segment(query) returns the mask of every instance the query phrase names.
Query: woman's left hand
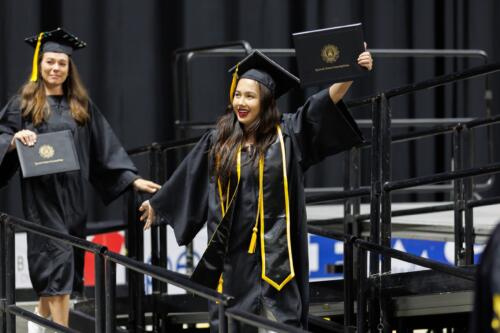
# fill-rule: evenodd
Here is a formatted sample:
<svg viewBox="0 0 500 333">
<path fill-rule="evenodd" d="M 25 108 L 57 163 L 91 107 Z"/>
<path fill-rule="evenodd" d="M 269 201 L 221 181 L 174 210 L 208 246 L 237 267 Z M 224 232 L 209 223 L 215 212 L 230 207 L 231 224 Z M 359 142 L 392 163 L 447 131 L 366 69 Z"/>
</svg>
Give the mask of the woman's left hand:
<svg viewBox="0 0 500 333">
<path fill-rule="evenodd" d="M 365 43 L 364 42 L 365 48 L 365 52 L 361 53 L 358 57 L 357 61 L 360 66 L 363 67 L 368 70 L 371 71 L 373 67 L 373 60 L 370 52 L 366 51 L 367 44 Z"/>
<path fill-rule="evenodd" d="M 148 199 L 141 204 L 139 211 L 143 213 L 142 214 L 139 220 L 144 222 L 144 230 L 145 230 L 149 229 L 155 220 L 155 212 L 150 203 Z"/>
<path fill-rule="evenodd" d="M 157 190 L 161 188 L 161 185 L 160 185 L 156 183 L 142 178 L 138 178 L 133 182 L 133 186 L 135 190 L 143 192 L 153 193 L 157 192 Z"/>
</svg>

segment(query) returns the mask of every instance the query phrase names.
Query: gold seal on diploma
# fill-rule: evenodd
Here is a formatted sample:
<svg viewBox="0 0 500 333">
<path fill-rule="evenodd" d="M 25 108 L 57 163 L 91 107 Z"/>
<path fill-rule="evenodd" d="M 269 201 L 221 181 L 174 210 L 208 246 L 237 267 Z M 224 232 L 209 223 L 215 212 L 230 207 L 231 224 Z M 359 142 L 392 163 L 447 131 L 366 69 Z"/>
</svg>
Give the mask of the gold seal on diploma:
<svg viewBox="0 0 500 333">
<path fill-rule="evenodd" d="M 51 158 L 53 157 L 55 152 L 54 148 L 50 145 L 44 144 L 46 145 L 42 145 L 39 149 L 39 154 L 42 158 L 47 159 Z"/>
<path fill-rule="evenodd" d="M 329 64 L 336 62 L 339 58 L 340 52 L 339 48 L 335 45 L 331 44 L 327 44 L 322 48 L 321 53 L 321 57 L 323 61 Z"/>
</svg>

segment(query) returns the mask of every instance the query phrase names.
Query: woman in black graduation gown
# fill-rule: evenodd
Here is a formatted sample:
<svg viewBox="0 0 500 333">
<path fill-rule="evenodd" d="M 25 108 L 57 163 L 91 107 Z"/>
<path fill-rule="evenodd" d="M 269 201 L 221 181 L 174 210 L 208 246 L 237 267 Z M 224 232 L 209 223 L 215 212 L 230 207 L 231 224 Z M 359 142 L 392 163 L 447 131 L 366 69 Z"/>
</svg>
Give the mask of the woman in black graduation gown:
<svg viewBox="0 0 500 333">
<path fill-rule="evenodd" d="M 105 119 L 89 98 L 79 76 L 75 65 L 70 56 L 73 50 L 84 47 L 85 43 L 60 28 L 27 39 L 35 48 L 33 72 L 30 79 L 0 112 L 0 158 L 1 184 L 5 184 L 18 167 L 15 140 L 32 147 L 37 139 L 37 134 L 67 130 L 72 131 L 81 170 L 74 172 L 68 172 L 21 179 L 24 215 L 28 220 L 61 232 L 84 238 L 87 209 L 85 204 L 84 181 L 89 180 L 106 204 L 115 199 L 131 185 L 137 190 L 153 193 L 161 186 L 140 178 L 135 167 Z M 40 298 L 36 311 L 39 315 L 52 318 L 57 323 L 68 326 L 69 297 L 73 290 L 83 290 L 83 251 L 75 249 L 71 246 L 28 232 L 28 260 L 30 276 L 34 288 Z M 30 322 L 28 328 L 30 332 L 43 332 L 43 328 Z"/>
<path fill-rule="evenodd" d="M 204 224 L 208 222 L 209 244 L 191 278 L 195 281 L 225 292 L 235 298 L 232 308 L 263 315 L 274 320 L 296 326 L 307 327 L 308 295 L 308 246 L 303 178 L 306 170 L 326 157 L 361 143 L 362 139 L 358 128 L 341 100 L 352 82 L 338 83 L 314 95 L 294 114 L 279 114 L 274 100 L 297 85 L 298 79 L 260 52 L 255 51 L 233 68 L 233 83 L 230 94 L 231 103 L 225 115 L 219 119 L 216 129 L 205 134 L 158 193 L 149 201 L 144 202 L 140 209 L 147 229 L 157 215 L 159 223 L 167 223 L 173 227 L 179 245 L 188 244 Z M 371 70 L 372 62 L 370 52 L 363 52 L 358 59 L 359 65 Z M 211 305 L 211 331 L 217 331 L 216 307 Z M 237 326 L 238 331 L 254 331 L 250 326 Z"/>
</svg>

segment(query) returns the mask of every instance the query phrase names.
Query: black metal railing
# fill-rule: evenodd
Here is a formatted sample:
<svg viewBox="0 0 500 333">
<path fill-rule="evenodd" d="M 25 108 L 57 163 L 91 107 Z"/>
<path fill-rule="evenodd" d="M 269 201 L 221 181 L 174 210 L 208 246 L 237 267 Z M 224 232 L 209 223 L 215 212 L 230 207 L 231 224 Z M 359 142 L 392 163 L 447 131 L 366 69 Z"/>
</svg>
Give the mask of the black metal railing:
<svg viewBox="0 0 500 333">
<path fill-rule="evenodd" d="M 462 72 L 444 76 L 370 97 L 356 104 L 361 105 L 370 103 L 372 107 L 371 174 L 371 207 L 369 216 L 359 214 L 359 201 L 353 201 L 353 193 L 358 190 L 360 195 L 367 195 L 358 187 L 348 183 L 345 207 L 346 214 L 342 220 L 346 225 L 370 218 L 370 243 L 357 242 L 362 249 L 361 253 L 370 251 L 369 270 L 370 277 L 391 272 L 391 258 L 396 257 L 401 260 L 418 264 L 440 271 L 447 270 L 434 264 L 426 266 L 429 262 L 421 258 L 419 260 L 390 249 L 391 235 L 391 217 L 421 213 L 427 213 L 444 210 L 454 210 L 455 262 L 457 266 L 473 264 L 473 254 L 474 237 L 472 208 L 478 205 L 494 204 L 498 202 L 498 198 L 487 200 L 472 200 L 472 183 L 466 180 L 474 176 L 491 174 L 500 172 L 500 163 L 491 163 L 485 166 L 473 167 L 471 161 L 467 161 L 470 167 L 464 169 L 463 149 L 464 133 L 475 128 L 477 124 L 488 126 L 498 123 L 498 116 L 475 120 L 471 120 L 464 124 L 457 123 L 452 126 L 427 131 L 426 135 L 434 135 L 446 133 L 453 133 L 453 170 L 438 174 L 395 181 L 391 179 L 391 146 L 395 141 L 391 133 L 392 112 L 388 96 L 393 97 L 454 82 L 500 71 L 500 64 L 490 64 Z M 452 205 L 435 206 L 392 212 L 391 195 L 393 191 L 450 180 L 453 181 L 454 196 Z M 346 289 L 345 297 L 351 297 L 344 300 L 345 313 L 344 320 L 345 327 L 353 325 L 354 321 L 352 313 L 352 296 L 349 292 L 353 287 L 353 281 L 345 277 L 353 273 L 351 268 L 356 263 L 359 269 L 366 269 L 365 264 L 367 260 L 359 255 L 355 258 L 354 251 L 350 248 L 349 241 L 345 241 L 344 253 L 344 278 Z M 377 300 L 372 298 L 369 302 L 370 329 L 382 328 L 384 332 L 390 332 L 388 298 L 382 297 Z M 364 300 L 358 300 L 358 331 L 366 332 L 366 324 L 359 319 Z M 449 267 L 451 270 L 445 273 L 466 278 L 463 272 L 456 274 L 461 269 Z M 421 137 L 421 133 L 417 135 L 409 135 L 405 138 L 397 138 L 397 142 Z M 346 161 L 346 170 L 352 170 L 351 166 Z M 383 265 L 379 269 L 379 259 Z M 358 272 L 360 277 L 366 272 Z M 352 226 L 343 228 L 349 230 Z M 362 285 L 358 290 L 364 290 Z M 334 199 L 341 199 L 338 195 Z"/>
<path fill-rule="evenodd" d="M 39 316 L 16 305 L 15 294 L 15 229 L 19 229 L 29 233 L 34 233 L 94 254 L 95 274 L 95 300 L 94 304 L 95 332 L 116 332 L 115 294 L 116 284 L 116 265 L 123 265 L 126 269 L 142 275 L 149 276 L 156 280 L 177 286 L 192 294 L 217 304 L 219 311 L 220 332 L 227 332 L 227 323 L 232 326 L 235 320 L 262 328 L 270 328 L 278 332 L 292 332 L 301 333 L 306 331 L 286 325 L 274 322 L 262 317 L 257 317 L 246 312 L 226 309 L 230 304 L 232 297 L 195 283 L 186 276 L 160 267 L 150 265 L 110 251 L 106 247 L 15 217 L 0 212 L 0 256 L 6 263 L 0 267 L 0 298 L 1 302 L 0 313 L 0 327 L 2 332 L 16 332 L 16 326 L 15 317 L 18 316 L 58 332 L 77 332 L 73 329 L 65 327 Z"/>
</svg>

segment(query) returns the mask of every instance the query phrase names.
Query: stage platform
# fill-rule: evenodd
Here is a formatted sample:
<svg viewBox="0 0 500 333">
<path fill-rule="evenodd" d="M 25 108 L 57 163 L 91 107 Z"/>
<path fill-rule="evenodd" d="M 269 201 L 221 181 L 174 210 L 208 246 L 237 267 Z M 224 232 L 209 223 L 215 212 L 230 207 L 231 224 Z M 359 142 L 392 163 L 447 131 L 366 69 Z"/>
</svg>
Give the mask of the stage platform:
<svg viewBox="0 0 500 333">
<path fill-rule="evenodd" d="M 392 238 L 400 238 L 430 240 L 441 241 L 454 241 L 454 234 L 453 230 L 454 218 L 454 214 L 452 210 L 446 212 L 442 212 L 396 217 L 392 217 Z M 500 220 L 500 204 L 474 208 L 474 228 L 476 236 L 475 240 L 477 244 L 484 244 L 496 225 Z M 308 219 L 310 223 L 316 221 L 324 221 L 343 216 L 343 205 L 308 205 L 307 208 Z M 407 209 L 438 205 L 434 202 L 430 203 L 392 203 L 392 211 Z M 369 220 L 362 222 L 362 235 L 369 236 Z M 342 224 L 337 222 L 328 226 L 343 233 L 343 228 Z M 369 204 L 361 204 L 361 214 L 368 214 L 370 210 Z M 442 202 L 441 204 L 449 204 L 452 202 Z"/>
</svg>

